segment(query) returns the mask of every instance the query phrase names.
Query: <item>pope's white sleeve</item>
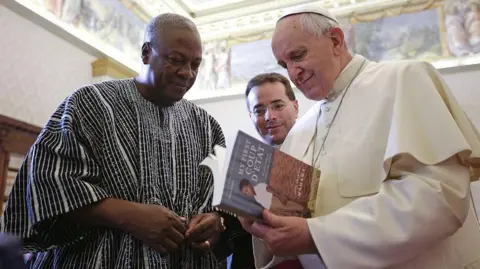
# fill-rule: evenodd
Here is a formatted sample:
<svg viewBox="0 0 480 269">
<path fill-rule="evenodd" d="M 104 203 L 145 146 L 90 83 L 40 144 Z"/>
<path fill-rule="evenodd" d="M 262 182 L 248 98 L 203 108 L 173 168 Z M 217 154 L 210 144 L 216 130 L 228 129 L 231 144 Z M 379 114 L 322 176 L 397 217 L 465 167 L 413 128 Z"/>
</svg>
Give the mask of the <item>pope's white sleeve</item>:
<svg viewBox="0 0 480 269">
<path fill-rule="evenodd" d="M 410 155 L 401 155 L 392 164 L 392 172 L 401 175 L 399 180 L 391 179 L 383 182 L 378 193 L 372 196 L 357 199 L 346 206 L 328 215 L 308 220 L 309 229 L 320 255 L 328 268 L 348 268 L 363 269 L 386 268 L 409 261 L 453 234 L 461 227 L 467 216 L 470 204 L 470 177 L 468 168 L 460 163 L 456 155 L 436 165 L 424 165 L 416 160 Z"/>
</svg>

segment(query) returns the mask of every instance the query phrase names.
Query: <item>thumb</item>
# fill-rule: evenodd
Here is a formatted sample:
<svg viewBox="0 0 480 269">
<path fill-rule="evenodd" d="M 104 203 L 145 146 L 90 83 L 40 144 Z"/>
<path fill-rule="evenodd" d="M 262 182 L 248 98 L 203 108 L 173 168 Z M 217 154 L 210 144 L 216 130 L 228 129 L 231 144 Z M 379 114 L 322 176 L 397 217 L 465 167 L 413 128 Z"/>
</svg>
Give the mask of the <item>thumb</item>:
<svg viewBox="0 0 480 269">
<path fill-rule="evenodd" d="M 282 217 L 278 216 L 274 214 L 268 210 L 264 210 L 263 213 L 263 218 L 265 223 L 274 228 L 282 227 L 283 225 L 283 221 Z"/>
</svg>

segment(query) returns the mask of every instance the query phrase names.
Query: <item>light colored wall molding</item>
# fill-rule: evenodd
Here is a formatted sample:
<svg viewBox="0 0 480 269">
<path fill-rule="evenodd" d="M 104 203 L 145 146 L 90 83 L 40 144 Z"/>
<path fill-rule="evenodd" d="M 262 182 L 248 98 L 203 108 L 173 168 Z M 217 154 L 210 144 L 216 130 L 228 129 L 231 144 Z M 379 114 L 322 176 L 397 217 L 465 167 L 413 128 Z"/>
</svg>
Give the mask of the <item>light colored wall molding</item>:
<svg viewBox="0 0 480 269">
<path fill-rule="evenodd" d="M 104 57 L 96 60 L 97 61 L 92 62 L 92 78 L 105 78 L 120 79 L 132 77 L 136 76 L 138 73 L 125 66 L 118 62 L 108 57 Z"/>
<path fill-rule="evenodd" d="M 269 3 L 262 4 L 266 6 L 273 5 L 277 7 L 258 12 L 256 9 L 263 10 L 262 5 L 247 7 L 242 10 L 236 10 L 195 19 L 204 42 L 215 40 L 227 39 L 233 36 L 239 36 L 252 35 L 273 30 L 278 19 L 286 13 L 291 6 L 295 6 L 312 5 L 311 1 L 283 1 L 280 0 L 271 2 L 288 2 L 290 5 L 278 3 L 275 4 Z M 367 2 L 359 1 L 355 4 L 341 6 L 335 7 L 326 3 L 318 3 L 319 6 L 329 9 L 330 12 L 339 19 L 355 15 L 375 12 L 381 10 L 402 7 L 406 5 L 421 5 L 429 2 L 432 0 L 421 0 L 417 1 L 405 0 L 372 0 Z M 439 0 L 435 2 L 442 2 Z"/>
<path fill-rule="evenodd" d="M 144 22 L 148 22 L 151 18 L 152 14 L 150 8 L 148 8 L 134 0 L 119 0 L 122 4 L 140 19 L 140 20 Z"/>
<path fill-rule="evenodd" d="M 272 0 L 274 1 L 269 1 L 258 4 L 251 5 L 232 10 L 228 10 L 223 12 L 219 12 L 214 14 L 201 16 L 194 18 L 195 23 L 200 26 L 215 23 L 217 23 L 234 18 L 252 15 L 259 13 L 273 11 L 283 8 L 312 2 L 312 0 Z"/>
<path fill-rule="evenodd" d="M 184 9 L 175 1 L 149 0 L 119 0 L 123 3 L 131 4 L 125 6 L 138 16 L 141 15 L 146 14 L 149 16 L 145 19 L 141 19 L 144 21 L 147 22 L 152 18 L 161 14 L 171 12 L 175 13 L 180 14 L 188 18 L 192 19 L 191 15 Z"/>
<path fill-rule="evenodd" d="M 115 79 L 109 76 L 97 76 L 92 78 L 92 83 L 99 83 L 107 81 L 113 80 Z"/>
</svg>

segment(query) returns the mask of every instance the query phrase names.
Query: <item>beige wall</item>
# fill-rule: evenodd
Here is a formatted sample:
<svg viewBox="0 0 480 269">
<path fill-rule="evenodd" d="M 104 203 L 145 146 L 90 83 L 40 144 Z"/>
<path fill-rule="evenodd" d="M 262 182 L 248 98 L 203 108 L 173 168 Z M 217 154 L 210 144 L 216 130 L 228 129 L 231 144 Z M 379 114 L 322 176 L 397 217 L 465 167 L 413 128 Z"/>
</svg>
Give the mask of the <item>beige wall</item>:
<svg viewBox="0 0 480 269">
<path fill-rule="evenodd" d="M 441 71 L 444 75 L 444 77 L 447 83 L 451 88 L 453 93 L 462 107 L 466 112 L 478 129 L 480 129 L 480 65 L 475 66 L 467 68 L 461 68 L 453 70 L 445 70 Z"/>
<path fill-rule="evenodd" d="M 91 64 L 96 58 L 73 45 L 4 7 L 0 4 L 0 114 L 16 118 L 40 126 L 44 125 L 59 103 L 75 89 L 92 81 Z"/>
</svg>

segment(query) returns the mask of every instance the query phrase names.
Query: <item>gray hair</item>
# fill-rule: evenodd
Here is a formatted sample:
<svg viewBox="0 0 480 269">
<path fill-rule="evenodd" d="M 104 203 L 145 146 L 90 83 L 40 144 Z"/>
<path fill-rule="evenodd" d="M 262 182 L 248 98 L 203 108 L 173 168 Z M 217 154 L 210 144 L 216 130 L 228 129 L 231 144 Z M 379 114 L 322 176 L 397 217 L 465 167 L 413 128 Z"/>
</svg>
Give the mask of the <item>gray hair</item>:
<svg viewBox="0 0 480 269">
<path fill-rule="evenodd" d="M 150 42 L 154 45 L 157 42 L 152 42 L 157 40 L 157 39 L 166 29 L 174 27 L 185 28 L 190 30 L 199 35 L 198 30 L 194 22 L 187 18 L 181 15 L 172 13 L 165 13 L 155 17 L 147 24 L 145 32 L 144 42 Z"/>
<path fill-rule="evenodd" d="M 331 19 L 316 13 L 301 13 L 300 16 L 300 26 L 302 30 L 319 37 L 327 33 L 331 28 L 336 27 L 341 27 L 339 23 Z"/>
</svg>

